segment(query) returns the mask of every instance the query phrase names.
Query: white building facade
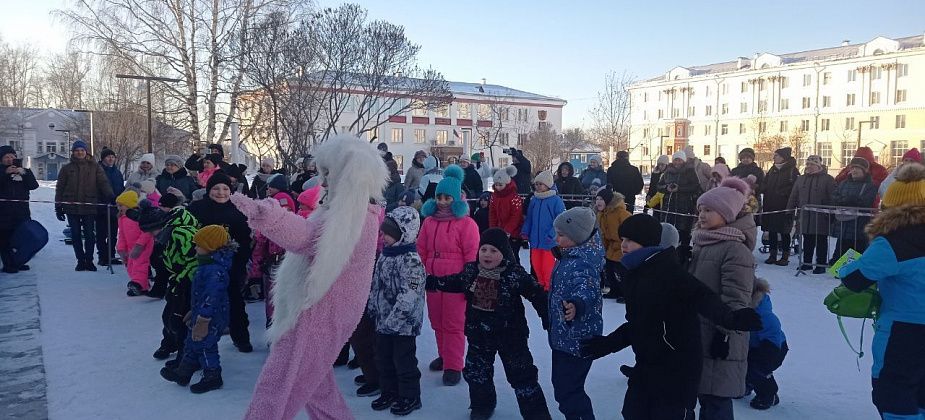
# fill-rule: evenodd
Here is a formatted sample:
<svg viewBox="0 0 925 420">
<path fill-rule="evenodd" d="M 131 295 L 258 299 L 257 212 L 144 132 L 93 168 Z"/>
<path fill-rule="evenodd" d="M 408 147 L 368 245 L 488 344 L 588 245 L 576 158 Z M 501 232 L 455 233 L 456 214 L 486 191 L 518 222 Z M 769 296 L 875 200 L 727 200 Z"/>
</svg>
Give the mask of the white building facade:
<svg viewBox="0 0 925 420">
<path fill-rule="evenodd" d="M 720 155 L 733 167 L 736 163 L 738 151 L 749 146 L 759 151 L 759 164 L 769 165 L 761 157 L 780 144 L 794 147 L 794 156 L 801 160 L 810 154 L 820 154 L 831 172 L 844 166 L 860 145 L 870 147 L 882 165 L 893 166 L 910 147 L 925 148 L 925 69 L 925 40 L 919 35 L 896 39 L 880 37 L 863 44 L 844 43 L 837 47 L 780 55 L 768 53 L 705 66 L 673 68 L 663 76 L 634 84 L 628 89 L 631 95 L 631 160 L 648 172 L 660 154 L 669 155 L 687 145 L 692 145 L 698 157 L 710 163 Z"/>
</svg>

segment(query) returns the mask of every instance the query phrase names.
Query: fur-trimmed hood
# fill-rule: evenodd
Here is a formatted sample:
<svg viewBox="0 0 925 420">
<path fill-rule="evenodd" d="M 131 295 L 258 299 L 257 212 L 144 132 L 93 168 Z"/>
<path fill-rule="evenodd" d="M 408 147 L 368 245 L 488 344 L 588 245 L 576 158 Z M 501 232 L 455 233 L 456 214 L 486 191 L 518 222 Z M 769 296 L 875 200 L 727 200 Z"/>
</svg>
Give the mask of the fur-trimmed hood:
<svg viewBox="0 0 925 420">
<path fill-rule="evenodd" d="M 871 239 L 878 236 L 884 236 L 897 231 L 901 229 L 917 225 L 925 225 L 925 206 L 906 205 L 884 210 L 869 223 L 865 229 L 866 232 Z"/>
<path fill-rule="evenodd" d="M 764 297 L 766 295 L 770 293 L 770 287 L 769 283 L 766 279 L 760 278 L 756 278 L 752 293 L 751 302 L 751 307 L 753 308 L 757 307 Z"/>
</svg>

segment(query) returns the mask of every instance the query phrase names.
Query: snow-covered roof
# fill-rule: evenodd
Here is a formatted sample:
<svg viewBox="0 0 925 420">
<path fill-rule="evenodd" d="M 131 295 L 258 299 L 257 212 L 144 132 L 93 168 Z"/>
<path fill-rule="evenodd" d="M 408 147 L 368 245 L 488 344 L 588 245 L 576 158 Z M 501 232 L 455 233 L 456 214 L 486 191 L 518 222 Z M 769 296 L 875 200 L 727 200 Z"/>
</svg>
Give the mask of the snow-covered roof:
<svg viewBox="0 0 925 420">
<path fill-rule="evenodd" d="M 522 99 L 544 101 L 551 101 L 564 104 L 566 101 L 562 99 L 523 91 L 499 85 L 448 81 L 449 89 L 454 95 L 466 95 L 483 96 L 493 98 L 503 98 Z"/>
</svg>

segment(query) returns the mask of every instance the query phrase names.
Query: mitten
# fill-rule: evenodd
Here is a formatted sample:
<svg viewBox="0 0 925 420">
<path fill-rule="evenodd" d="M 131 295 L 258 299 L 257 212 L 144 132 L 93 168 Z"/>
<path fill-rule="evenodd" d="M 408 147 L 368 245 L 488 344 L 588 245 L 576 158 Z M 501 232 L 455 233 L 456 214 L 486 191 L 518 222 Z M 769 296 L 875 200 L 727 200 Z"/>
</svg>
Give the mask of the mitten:
<svg viewBox="0 0 925 420">
<path fill-rule="evenodd" d="M 211 320 L 210 318 L 205 318 L 201 316 L 197 316 L 196 323 L 192 326 L 191 337 L 192 341 L 201 341 L 207 336 L 209 324 Z"/>
<path fill-rule="evenodd" d="M 713 337 L 710 348 L 710 354 L 712 358 L 725 360 L 729 354 L 729 336 L 719 331 L 716 331 Z"/>
<path fill-rule="evenodd" d="M 117 253 L 120 259 L 126 262 L 128 255 L 125 251 L 118 251 Z"/>
<path fill-rule="evenodd" d="M 132 249 L 129 255 L 130 260 L 131 259 L 135 259 L 139 258 L 144 248 L 140 245 L 135 245 Z"/>
<path fill-rule="evenodd" d="M 729 329 L 740 331 L 757 331 L 762 329 L 762 324 L 760 315 L 753 308 L 744 308 L 728 313 L 723 320 L 723 326 Z"/>
<path fill-rule="evenodd" d="M 580 349 L 582 356 L 593 359 L 597 359 L 619 351 L 626 347 L 622 333 L 619 329 L 614 331 L 606 336 L 596 336 L 580 341 Z"/>
<path fill-rule="evenodd" d="M 425 290 L 428 291 L 437 291 L 437 285 L 438 281 L 436 277 L 432 275 L 428 275 L 426 278 L 425 283 Z"/>
</svg>

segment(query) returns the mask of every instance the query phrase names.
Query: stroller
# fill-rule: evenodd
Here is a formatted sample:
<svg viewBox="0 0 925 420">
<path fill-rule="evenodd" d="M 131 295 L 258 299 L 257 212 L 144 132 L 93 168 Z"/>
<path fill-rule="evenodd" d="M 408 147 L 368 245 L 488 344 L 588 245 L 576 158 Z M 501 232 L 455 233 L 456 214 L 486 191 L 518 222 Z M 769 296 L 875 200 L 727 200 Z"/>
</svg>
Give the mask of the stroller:
<svg viewBox="0 0 925 420">
<path fill-rule="evenodd" d="M 798 227 L 799 221 L 796 221 L 792 230 L 791 231 L 791 241 L 789 245 L 792 255 L 801 255 L 802 249 L 799 225 Z M 768 254 L 770 251 L 770 245 L 769 232 L 765 231 L 762 231 L 761 240 L 761 245 L 758 250 L 762 254 Z"/>
</svg>

